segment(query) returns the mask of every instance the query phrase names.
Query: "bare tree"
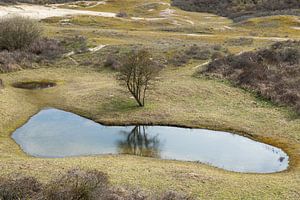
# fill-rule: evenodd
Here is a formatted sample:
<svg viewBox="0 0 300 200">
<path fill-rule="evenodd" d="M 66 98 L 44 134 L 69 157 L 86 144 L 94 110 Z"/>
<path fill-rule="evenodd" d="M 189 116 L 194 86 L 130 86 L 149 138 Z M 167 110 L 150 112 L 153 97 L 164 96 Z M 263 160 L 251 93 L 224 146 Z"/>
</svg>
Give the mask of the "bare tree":
<svg viewBox="0 0 300 200">
<path fill-rule="evenodd" d="M 153 60 L 150 53 L 146 50 L 141 50 L 137 51 L 133 51 L 124 58 L 122 65 L 119 70 L 118 79 L 122 85 L 126 87 L 133 96 L 137 102 L 139 106 L 143 107 L 145 105 L 145 101 L 146 93 L 151 83 L 157 76 L 160 70 L 160 68 Z"/>
</svg>

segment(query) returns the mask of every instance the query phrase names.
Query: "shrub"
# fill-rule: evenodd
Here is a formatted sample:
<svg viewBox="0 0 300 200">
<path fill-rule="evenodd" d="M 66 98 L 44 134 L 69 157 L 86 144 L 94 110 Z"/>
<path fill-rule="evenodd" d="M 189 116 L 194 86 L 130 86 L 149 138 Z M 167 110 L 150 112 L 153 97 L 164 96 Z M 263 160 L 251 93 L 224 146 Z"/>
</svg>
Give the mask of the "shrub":
<svg viewBox="0 0 300 200">
<path fill-rule="evenodd" d="M 118 12 L 116 16 L 121 18 L 125 18 L 129 16 L 128 15 L 125 11 L 120 11 L 119 14 Z"/>
<path fill-rule="evenodd" d="M 118 70 L 119 69 L 121 64 L 118 57 L 117 56 L 113 54 L 109 54 L 109 56 L 108 54 L 104 63 L 104 67 L 115 70 Z"/>
<path fill-rule="evenodd" d="M 191 197 L 174 192 L 169 192 L 158 195 L 154 195 L 152 196 L 138 189 L 119 187 L 113 187 L 109 185 L 107 177 L 104 173 L 94 170 L 85 171 L 77 169 L 74 169 L 69 171 L 65 174 L 55 179 L 44 185 L 39 182 L 34 178 L 30 177 L 10 178 L 0 179 L 0 200 L 25 200 L 29 199 L 42 200 L 192 200 Z"/>
<path fill-rule="evenodd" d="M 61 54 L 62 56 L 63 50 L 63 49 L 58 40 L 51 39 L 45 38 L 41 38 L 37 40 L 29 47 L 29 52 L 42 57 L 46 59 L 51 60 L 60 57 Z"/>
<path fill-rule="evenodd" d="M 3 18 L 0 21 L 0 49 L 12 51 L 13 50 L 19 50 L 28 48 L 31 44 L 41 36 L 41 29 L 38 23 L 38 22 L 35 21 L 28 18 L 17 16 L 13 16 L 15 17 Z"/>
<path fill-rule="evenodd" d="M 43 196 L 47 199 L 51 200 L 70 199 L 75 200 L 88 199 L 92 199 L 95 191 L 106 191 L 108 183 L 108 177 L 103 173 L 95 170 L 87 171 L 83 171 L 78 169 L 74 169 L 69 171 L 64 175 L 56 179 L 47 185 Z"/>
<path fill-rule="evenodd" d="M 17 64 L 16 57 L 18 57 L 19 53 L 14 53 L 6 51 L 2 51 L 1 53 L 0 51 L 0 73 L 5 73 L 15 71 L 17 71 L 21 69 L 20 65 Z"/>
<path fill-rule="evenodd" d="M 183 49 L 176 50 L 176 51 L 172 57 L 168 60 L 169 63 L 175 66 L 181 66 L 188 63 L 191 59 L 198 60 L 207 60 L 213 57 L 213 55 L 215 56 L 219 56 L 227 53 L 229 51 L 225 48 L 220 47 L 222 46 L 217 45 L 209 46 L 210 45 L 206 45 L 200 46 L 195 44 L 188 47 L 186 47 Z M 219 53 L 219 55 L 215 54 L 218 53 Z"/>
<path fill-rule="evenodd" d="M 42 186 L 35 178 L 29 177 L 22 177 L 20 178 L 3 179 L 1 180 L 0 178 L 0 199 L 3 200 L 24 200 L 28 199 L 41 191 L 42 187 Z"/>
</svg>

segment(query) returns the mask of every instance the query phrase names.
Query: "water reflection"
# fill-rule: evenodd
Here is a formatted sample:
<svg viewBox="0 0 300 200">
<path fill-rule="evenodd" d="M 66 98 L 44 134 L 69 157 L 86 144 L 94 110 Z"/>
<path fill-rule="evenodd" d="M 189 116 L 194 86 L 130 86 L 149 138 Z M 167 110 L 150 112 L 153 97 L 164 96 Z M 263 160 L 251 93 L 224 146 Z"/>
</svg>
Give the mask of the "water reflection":
<svg viewBox="0 0 300 200">
<path fill-rule="evenodd" d="M 122 131 L 122 133 L 126 136 L 125 140 L 118 141 L 118 143 L 119 153 L 124 154 L 136 155 L 138 156 L 151 157 L 160 158 L 160 141 L 158 135 L 148 135 L 146 131 L 148 129 L 144 126 L 136 126 L 130 131 Z"/>
</svg>

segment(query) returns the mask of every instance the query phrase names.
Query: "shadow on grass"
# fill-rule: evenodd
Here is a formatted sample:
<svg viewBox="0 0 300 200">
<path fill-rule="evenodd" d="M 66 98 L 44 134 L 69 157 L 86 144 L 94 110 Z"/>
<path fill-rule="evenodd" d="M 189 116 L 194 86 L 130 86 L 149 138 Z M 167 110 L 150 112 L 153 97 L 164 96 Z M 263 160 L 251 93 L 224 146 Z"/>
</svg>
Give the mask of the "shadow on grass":
<svg viewBox="0 0 300 200">
<path fill-rule="evenodd" d="M 138 106 L 134 99 L 119 99 L 115 98 L 113 99 L 107 103 L 103 104 L 102 107 L 103 112 L 129 112 L 134 111 L 142 108 Z"/>
</svg>

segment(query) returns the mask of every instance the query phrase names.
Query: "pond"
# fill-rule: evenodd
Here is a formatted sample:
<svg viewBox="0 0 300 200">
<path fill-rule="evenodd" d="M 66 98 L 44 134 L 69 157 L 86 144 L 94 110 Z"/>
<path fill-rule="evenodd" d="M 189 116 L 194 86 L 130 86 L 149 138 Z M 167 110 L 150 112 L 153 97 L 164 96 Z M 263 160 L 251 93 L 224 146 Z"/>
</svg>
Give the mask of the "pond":
<svg viewBox="0 0 300 200">
<path fill-rule="evenodd" d="M 13 84 L 13 87 L 22 89 L 33 90 L 37 90 L 49 88 L 57 86 L 56 85 L 56 83 L 50 82 L 45 82 L 33 81 L 31 82 L 18 82 Z"/>
<path fill-rule="evenodd" d="M 287 154 L 278 148 L 249 139 L 232 133 L 202 129 L 194 129 L 163 126 L 105 126 L 75 114 L 52 108 L 42 110 L 34 116 L 24 125 L 15 131 L 12 136 L 25 152 L 35 157 L 56 158 L 76 156 L 107 154 L 127 154 L 165 159 L 171 159 L 185 161 L 193 161 L 203 163 L 230 171 L 253 173 L 270 173 L 282 171 L 288 168 L 289 159 Z"/>
</svg>

